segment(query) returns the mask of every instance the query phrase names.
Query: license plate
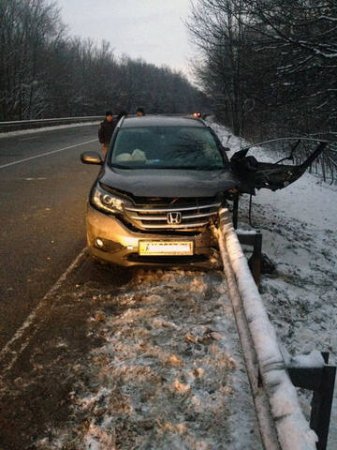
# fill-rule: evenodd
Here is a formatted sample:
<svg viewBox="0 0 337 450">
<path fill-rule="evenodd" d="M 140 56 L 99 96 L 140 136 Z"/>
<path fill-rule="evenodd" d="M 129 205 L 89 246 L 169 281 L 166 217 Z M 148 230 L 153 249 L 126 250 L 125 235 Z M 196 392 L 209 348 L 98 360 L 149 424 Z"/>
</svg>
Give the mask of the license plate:
<svg viewBox="0 0 337 450">
<path fill-rule="evenodd" d="M 139 241 L 139 255 L 145 256 L 148 255 L 159 256 L 189 255 L 193 255 L 193 241 Z"/>
</svg>

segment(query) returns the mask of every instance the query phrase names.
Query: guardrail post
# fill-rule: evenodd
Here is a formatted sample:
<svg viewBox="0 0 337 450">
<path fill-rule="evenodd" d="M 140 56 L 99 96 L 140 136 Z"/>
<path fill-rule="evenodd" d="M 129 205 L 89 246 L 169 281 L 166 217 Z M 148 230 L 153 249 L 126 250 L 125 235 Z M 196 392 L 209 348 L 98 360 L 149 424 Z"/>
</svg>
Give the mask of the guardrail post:
<svg viewBox="0 0 337 450">
<path fill-rule="evenodd" d="M 233 225 L 234 229 L 237 229 L 238 219 L 238 214 L 239 198 L 239 194 L 234 194 L 233 203 L 233 213 L 232 211 Z"/>
<path fill-rule="evenodd" d="M 310 427 L 315 431 L 319 439 L 316 446 L 318 450 L 326 450 L 327 446 L 333 396 L 336 372 L 336 366 L 328 365 L 329 354 L 325 352 L 321 352 L 326 364 L 322 367 L 288 367 L 288 372 L 291 380 L 294 386 L 313 391 L 311 406 Z"/>
<path fill-rule="evenodd" d="M 240 243 L 244 245 L 249 245 L 253 247 L 253 251 L 251 256 L 248 262 L 252 275 L 257 286 L 259 286 L 261 274 L 262 254 L 262 235 L 260 231 L 256 230 L 252 232 L 246 233 L 243 231 L 237 231 L 237 235 Z"/>
<path fill-rule="evenodd" d="M 322 355 L 326 364 L 323 368 L 322 379 L 318 390 L 314 391 L 311 405 L 312 409 L 310 423 L 311 428 L 315 430 L 319 438 L 319 441 L 317 445 L 317 450 L 325 450 L 327 446 L 328 436 L 331 414 L 332 405 L 336 371 L 336 366 L 327 365 L 329 360 L 329 354 L 323 351 Z"/>
</svg>

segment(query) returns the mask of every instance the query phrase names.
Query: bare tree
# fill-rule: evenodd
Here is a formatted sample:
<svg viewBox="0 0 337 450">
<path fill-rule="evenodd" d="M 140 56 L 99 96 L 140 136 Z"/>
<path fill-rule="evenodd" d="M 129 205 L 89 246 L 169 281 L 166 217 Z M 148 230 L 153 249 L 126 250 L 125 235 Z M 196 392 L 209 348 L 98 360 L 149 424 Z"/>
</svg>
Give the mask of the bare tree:
<svg viewBox="0 0 337 450">
<path fill-rule="evenodd" d="M 243 128 L 246 102 L 243 73 L 243 57 L 246 45 L 246 25 L 241 18 L 243 7 L 243 0 L 200 0 L 193 4 L 191 16 L 188 23 L 188 27 L 195 43 L 203 53 L 203 62 L 198 71 L 205 92 L 212 97 L 214 106 L 219 117 L 231 125 L 235 133 L 241 133 Z"/>
<path fill-rule="evenodd" d="M 203 53 L 203 61 L 198 70 L 200 78 L 206 92 L 212 96 L 217 113 L 236 133 L 239 129 L 246 134 L 259 134 L 292 133 L 333 132 L 336 122 L 337 102 L 336 69 L 337 47 L 336 35 L 337 25 L 337 5 L 335 0 L 195 0 L 189 27 L 195 42 Z"/>
<path fill-rule="evenodd" d="M 65 28 L 60 19 L 60 14 L 56 4 L 46 0 L 0 0 L 0 120 L 8 120 L 83 115 L 96 115 L 112 108 L 115 112 L 125 110 L 132 112 L 140 105 L 150 112 L 191 112 L 195 109 L 201 110 L 205 100 L 198 90 L 190 84 L 184 76 L 165 67 L 158 68 L 141 60 L 133 60 L 126 56 L 119 60 L 115 58 L 114 51 L 106 40 L 96 47 L 92 41 L 68 37 Z"/>
<path fill-rule="evenodd" d="M 42 64 L 45 54 L 46 45 L 51 39 L 55 39 L 62 31 L 63 26 L 59 20 L 59 11 L 53 3 L 47 4 L 42 0 L 2 0 L 0 4 L 0 52 L 1 70 L 0 86 L 1 114 L 4 118 L 8 115 L 19 119 L 30 118 L 38 115 L 43 107 L 41 100 L 44 92 Z"/>
<path fill-rule="evenodd" d="M 259 51 L 278 55 L 274 69 L 275 75 L 274 90 L 278 90 L 278 102 L 287 106 L 291 113 L 291 118 L 300 124 L 302 131 L 308 132 L 312 130 L 316 131 L 322 128 L 329 132 L 334 124 L 336 116 L 336 80 L 335 73 L 337 64 L 337 5 L 335 1 L 315 0 L 298 0 L 294 1 L 284 0 L 269 1 L 263 0 L 247 0 L 247 12 L 252 19 L 249 25 L 261 37 L 256 47 Z"/>
</svg>

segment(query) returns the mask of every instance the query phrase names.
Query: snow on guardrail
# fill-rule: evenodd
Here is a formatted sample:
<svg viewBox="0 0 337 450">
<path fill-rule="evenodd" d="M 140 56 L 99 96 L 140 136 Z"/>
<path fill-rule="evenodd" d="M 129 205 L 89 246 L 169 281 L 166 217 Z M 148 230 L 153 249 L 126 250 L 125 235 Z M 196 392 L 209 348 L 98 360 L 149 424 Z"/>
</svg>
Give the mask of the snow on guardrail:
<svg viewBox="0 0 337 450">
<path fill-rule="evenodd" d="M 283 450 L 316 450 L 317 434 L 310 427 L 304 416 L 298 401 L 296 390 L 290 379 L 286 369 L 286 365 L 278 344 L 275 331 L 269 320 L 261 298 L 249 269 L 248 264 L 232 224 L 228 209 L 221 209 L 220 213 L 220 229 L 218 233 L 219 244 L 224 265 L 224 269 L 227 280 L 231 270 L 235 277 L 235 284 L 229 280 L 229 296 L 233 298 L 233 289 L 237 289 L 237 293 L 240 298 L 240 305 L 236 302 L 233 306 L 236 317 L 240 316 L 238 309 L 241 309 L 248 327 L 249 336 L 243 339 L 239 330 L 240 337 L 244 353 L 254 401 L 260 427 L 261 437 L 267 450 L 279 448 Z M 261 395 L 261 387 L 267 398 L 268 406 Z M 274 430 L 278 436 L 275 442 Z M 272 421 L 267 416 L 270 412 Z M 248 351 L 248 365 L 246 355 Z M 252 351 L 249 346 L 253 347 L 253 356 Z"/>
<path fill-rule="evenodd" d="M 42 119 L 32 120 L 12 121 L 8 121 L 0 122 L 0 133 L 27 129 L 38 128 L 48 126 L 60 125 L 77 123 L 95 121 L 102 120 L 102 116 L 83 116 L 81 117 L 70 117 L 58 118 Z"/>
</svg>

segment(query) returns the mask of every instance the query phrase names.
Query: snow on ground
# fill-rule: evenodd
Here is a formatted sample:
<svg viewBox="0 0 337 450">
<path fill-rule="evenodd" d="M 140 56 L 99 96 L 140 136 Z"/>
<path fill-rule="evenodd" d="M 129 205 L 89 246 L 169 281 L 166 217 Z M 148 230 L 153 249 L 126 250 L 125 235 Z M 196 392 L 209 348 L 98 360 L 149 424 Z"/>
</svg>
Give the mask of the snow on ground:
<svg viewBox="0 0 337 450">
<path fill-rule="evenodd" d="M 306 353 L 316 350 L 330 352 L 330 363 L 336 366 L 337 346 L 337 281 L 336 277 L 337 267 L 337 237 L 336 233 L 337 215 L 336 201 L 337 197 L 336 186 L 325 185 L 309 174 L 305 174 L 302 178 L 284 190 L 274 193 L 266 191 L 257 195 L 253 215 L 254 224 L 263 232 L 263 250 L 276 264 L 276 273 L 263 278 L 262 287 L 263 299 L 272 321 L 281 340 L 291 354 Z M 329 446 L 330 449 L 337 449 L 337 395 L 335 391 Z"/>
<path fill-rule="evenodd" d="M 91 352 L 85 382 L 82 376 L 72 395 L 74 418 L 66 430 L 50 430 L 50 437 L 40 439 L 35 446 L 40 449 L 70 448 L 117 450 L 144 449 L 165 450 L 262 449 L 259 439 L 256 422 L 231 306 L 227 296 L 222 271 L 205 272 L 174 270 L 136 270 L 132 281 L 116 297 L 108 290 L 89 290 L 88 286 L 80 287 L 77 294 L 81 301 L 94 301 L 97 305 L 97 311 L 88 324 L 88 333 L 97 333 L 97 322 L 101 323 L 99 335 L 104 338 L 105 344 Z"/>
<path fill-rule="evenodd" d="M 252 220 L 253 226 L 263 232 L 263 251 L 276 265 L 276 273 L 262 276 L 261 290 L 262 298 L 281 343 L 291 355 L 308 354 L 314 350 L 330 352 L 330 364 L 337 365 L 337 251 L 337 186 L 327 184 L 306 172 L 299 180 L 282 190 L 274 192 L 264 189 L 260 190 L 253 199 Z M 337 449 L 337 390 L 335 385 L 335 390 L 328 446 L 332 450 Z M 235 136 L 227 137 L 231 134 L 223 127 L 215 125 L 216 131 L 225 145 L 236 151 L 242 146 L 248 145 Z M 239 217 L 239 227 L 244 226 L 248 227 L 248 195 L 241 198 L 241 211 Z M 309 401 L 303 401 L 303 407 L 307 415 L 310 414 Z M 311 398 L 311 393 L 307 392 L 304 398 Z"/>
<path fill-rule="evenodd" d="M 221 271 L 202 272 L 175 270 L 161 270 L 155 271 L 137 270 L 130 284 L 116 296 L 105 288 L 99 291 L 83 286 L 77 294 L 84 300 L 97 302 L 97 312 L 88 324 L 88 333 L 92 332 L 92 325 L 100 323 L 100 332 L 106 343 L 90 353 L 90 365 L 86 370 L 86 382 L 81 378 L 72 395 L 74 417 L 67 430 L 50 430 L 50 436 L 36 443 L 36 449 L 72 448 L 109 450 L 148 449 L 194 449 L 259 450 L 261 446 L 256 432 L 248 384 L 245 374 L 233 317 Z M 301 355 L 317 351 L 330 351 L 330 362 L 335 365 L 337 353 L 337 282 L 336 187 L 321 183 L 317 178 L 306 173 L 302 178 L 283 190 L 274 193 L 266 190 L 259 191 L 253 202 L 252 224 L 263 233 L 263 252 L 274 262 L 276 269 L 273 274 L 263 275 L 260 288 L 263 301 L 280 342 L 296 361 L 304 360 Z M 337 397 L 335 393 L 328 448 L 332 450 L 337 449 Z M 224 145 L 239 149 L 241 141 L 219 125 L 213 124 Z M 248 230 L 248 199 L 244 195 L 240 203 L 239 226 Z M 298 391 L 305 414 L 309 417 L 311 392 Z M 111 310 L 99 306 L 107 301 Z"/>
</svg>

